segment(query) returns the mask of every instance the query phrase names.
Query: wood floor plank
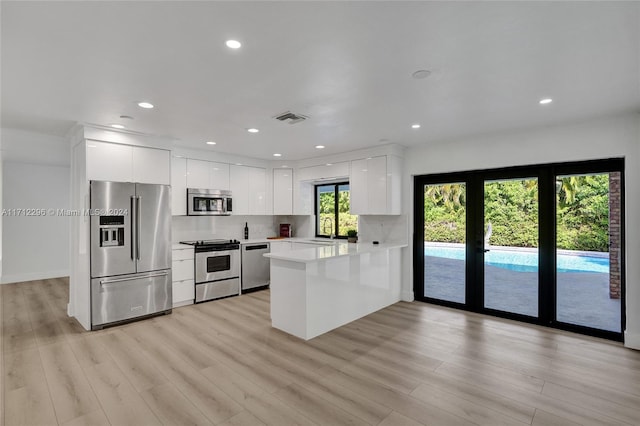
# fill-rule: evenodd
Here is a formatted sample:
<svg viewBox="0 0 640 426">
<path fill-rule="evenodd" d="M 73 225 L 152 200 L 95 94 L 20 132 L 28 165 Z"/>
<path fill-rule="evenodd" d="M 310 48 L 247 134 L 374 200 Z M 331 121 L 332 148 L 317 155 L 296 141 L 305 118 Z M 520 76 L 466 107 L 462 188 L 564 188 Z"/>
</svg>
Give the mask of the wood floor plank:
<svg viewBox="0 0 640 426">
<path fill-rule="evenodd" d="M 150 327 L 135 327 L 124 331 L 141 344 L 151 362 L 155 364 L 158 369 L 162 369 L 163 373 L 182 393 L 192 403 L 211 421 L 216 424 L 227 420 L 242 411 L 242 407 L 216 386 L 171 349 L 169 343 L 163 340 L 163 336 L 155 331 Z"/>
<path fill-rule="evenodd" d="M 246 410 L 239 413 L 219 426 L 264 426 L 265 424 L 257 418 L 247 411 Z"/>
<path fill-rule="evenodd" d="M 71 349 L 66 343 L 56 343 L 51 345 L 40 346 L 39 350 L 45 374 L 59 423 L 63 423 L 101 408 L 98 401 Z"/>
<path fill-rule="evenodd" d="M 489 407 L 485 404 L 477 403 L 469 398 L 468 399 L 454 394 L 443 391 L 435 386 L 430 386 L 423 384 L 410 393 L 410 395 L 422 401 L 441 408 L 479 425 L 525 425 L 530 424 L 533 417 L 534 411 L 532 410 L 530 417 L 524 422 L 515 419 Z"/>
<path fill-rule="evenodd" d="M 532 426 L 577 426 L 580 424 L 571 421 L 563 417 L 558 416 L 544 411 L 537 408 L 533 419 Z"/>
<path fill-rule="evenodd" d="M 142 392 L 141 394 L 144 399 L 163 424 L 168 425 L 214 425 L 171 383 L 167 382 L 153 387 Z"/>
<path fill-rule="evenodd" d="M 378 426 L 421 426 L 425 423 L 421 423 L 394 411 L 392 411 L 389 415 L 378 424 Z"/>
<path fill-rule="evenodd" d="M 292 384 L 280 390 L 273 395 L 294 408 L 313 421 L 320 425 L 327 424 L 338 426 L 345 425 L 367 425 L 368 423 L 361 419 L 343 410 L 337 406 L 296 384 Z"/>
<path fill-rule="evenodd" d="M 102 410 L 97 410 L 81 416 L 61 424 L 61 426 L 110 426 L 111 424 Z"/>
<path fill-rule="evenodd" d="M 151 365 L 141 350 L 137 346 L 134 340 L 128 336 L 120 329 L 111 333 L 101 334 L 98 338 L 120 369 L 138 392 L 140 392 L 166 382 L 166 378 L 163 375 L 160 370 Z"/>
<path fill-rule="evenodd" d="M 133 426 L 140 425 L 155 424 L 160 421 L 153 413 L 142 398 L 136 391 L 113 361 L 107 361 L 85 369 L 86 375 L 91 386 L 98 398 L 101 406 L 111 424 L 124 426 L 129 425 Z"/>
</svg>

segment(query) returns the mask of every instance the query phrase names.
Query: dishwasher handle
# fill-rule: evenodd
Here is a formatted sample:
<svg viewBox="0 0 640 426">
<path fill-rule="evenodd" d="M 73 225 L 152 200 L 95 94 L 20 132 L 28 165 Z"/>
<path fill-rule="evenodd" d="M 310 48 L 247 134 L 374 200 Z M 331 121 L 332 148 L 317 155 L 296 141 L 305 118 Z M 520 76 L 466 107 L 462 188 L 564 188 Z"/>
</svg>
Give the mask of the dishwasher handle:
<svg viewBox="0 0 640 426">
<path fill-rule="evenodd" d="M 244 248 L 246 251 L 255 250 L 267 250 L 269 249 L 269 245 L 267 244 L 257 244 L 255 245 L 245 245 Z"/>
</svg>

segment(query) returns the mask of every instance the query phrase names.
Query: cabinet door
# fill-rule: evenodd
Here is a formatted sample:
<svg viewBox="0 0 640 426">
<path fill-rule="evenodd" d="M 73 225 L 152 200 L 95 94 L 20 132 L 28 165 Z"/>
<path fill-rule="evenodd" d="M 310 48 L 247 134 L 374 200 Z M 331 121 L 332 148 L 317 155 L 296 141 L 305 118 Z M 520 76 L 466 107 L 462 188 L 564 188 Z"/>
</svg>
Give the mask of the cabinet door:
<svg viewBox="0 0 640 426">
<path fill-rule="evenodd" d="M 293 169 L 273 169 L 273 215 L 289 215 L 293 214 Z"/>
<path fill-rule="evenodd" d="M 210 183 L 210 162 L 206 161 L 199 160 L 187 159 L 187 188 L 194 188 L 209 189 Z"/>
<path fill-rule="evenodd" d="M 233 207 L 233 215 L 245 215 L 249 214 L 249 199 L 248 195 L 249 181 L 249 176 L 248 167 L 235 165 L 230 165 L 230 190 L 232 191 Z"/>
<path fill-rule="evenodd" d="M 87 167 L 86 172 L 89 180 L 94 180 L 124 182 L 133 182 L 133 158 L 131 146 L 111 143 L 93 141 L 91 140 L 86 142 L 87 150 Z"/>
<path fill-rule="evenodd" d="M 250 167 L 248 169 L 248 188 L 249 206 L 248 210 L 250 215 L 266 215 L 266 170 L 262 168 Z"/>
<path fill-rule="evenodd" d="M 367 211 L 368 214 L 387 214 L 387 168 L 386 164 L 387 158 L 386 156 L 381 156 L 379 157 L 374 157 L 366 160 L 367 162 Z"/>
<path fill-rule="evenodd" d="M 171 180 L 170 165 L 170 151 L 166 150 L 133 146 L 133 182 L 141 183 L 160 184 L 169 185 Z"/>
<path fill-rule="evenodd" d="M 172 197 L 172 215 L 186 215 L 186 199 L 187 177 L 187 160 L 184 158 L 171 157 L 171 175 Z"/>
<path fill-rule="evenodd" d="M 229 164 L 213 162 L 210 162 L 210 182 L 208 188 L 213 189 L 226 190 L 230 190 L 230 173 Z"/>
<path fill-rule="evenodd" d="M 368 196 L 368 160 L 363 159 L 361 160 L 355 160 L 351 162 L 350 191 L 350 210 L 351 214 L 367 214 Z"/>
</svg>

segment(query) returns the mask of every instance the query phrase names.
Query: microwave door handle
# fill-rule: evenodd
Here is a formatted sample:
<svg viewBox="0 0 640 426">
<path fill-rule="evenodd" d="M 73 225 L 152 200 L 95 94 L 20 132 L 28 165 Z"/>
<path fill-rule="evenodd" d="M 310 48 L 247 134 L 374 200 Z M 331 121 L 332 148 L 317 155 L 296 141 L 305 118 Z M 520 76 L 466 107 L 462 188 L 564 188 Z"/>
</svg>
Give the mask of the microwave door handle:
<svg viewBox="0 0 640 426">
<path fill-rule="evenodd" d="M 137 260 L 140 260 L 140 239 L 141 217 L 141 196 L 137 196 L 137 201 L 136 216 L 137 220 L 136 231 L 136 250 Z"/>
<path fill-rule="evenodd" d="M 134 251 L 134 247 L 136 243 L 136 229 L 135 231 L 136 223 L 135 219 L 136 215 L 135 207 L 136 208 L 135 200 L 136 196 L 130 196 L 130 204 L 131 208 L 130 213 L 130 220 L 131 224 L 130 231 L 131 235 L 130 246 L 130 252 L 131 260 L 134 261 L 135 259 Z"/>
</svg>

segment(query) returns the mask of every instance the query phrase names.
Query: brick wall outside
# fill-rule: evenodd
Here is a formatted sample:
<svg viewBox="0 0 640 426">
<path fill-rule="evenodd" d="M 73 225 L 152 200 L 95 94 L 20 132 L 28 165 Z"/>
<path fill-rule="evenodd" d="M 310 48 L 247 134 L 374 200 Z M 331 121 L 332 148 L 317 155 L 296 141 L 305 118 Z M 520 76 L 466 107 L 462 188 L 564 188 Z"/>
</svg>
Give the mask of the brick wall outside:
<svg viewBox="0 0 640 426">
<path fill-rule="evenodd" d="M 611 172 L 609 175 L 609 240 L 610 272 L 609 295 L 611 299 L 619 299 L 621 296 L 621 244 L 621 199 L 620 176 L 620 172 Z"/>
</svg>

